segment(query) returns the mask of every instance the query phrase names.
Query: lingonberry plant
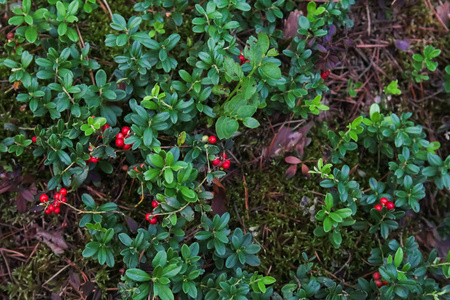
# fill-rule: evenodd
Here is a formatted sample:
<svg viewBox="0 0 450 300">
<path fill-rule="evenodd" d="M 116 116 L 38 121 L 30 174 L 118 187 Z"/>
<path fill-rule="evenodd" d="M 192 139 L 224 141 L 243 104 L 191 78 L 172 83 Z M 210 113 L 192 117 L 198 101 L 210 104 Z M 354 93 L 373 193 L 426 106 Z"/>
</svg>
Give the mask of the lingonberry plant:
<svg viewBox="0 0 450 300">
<path fill-rule="evenodd" d="M 95 1 L 68 0 L 60 1 L 48 0 L 48 6 L 39 8 L 29 0 L 23 0 L 21 8 L 16 8 L 9 24 L 14 25 L 5 48 L 9 55 L 0 63 L 11 70 L 10 82 L 21 87 L 16 100 L 26 104 L 38 120 L 29 137 L 22 133 L 0 142 L 0 151 L 19 155 L 31 148 L 35 157 L 42 157 L 52 176 L 37 198 L 42 212 L 58 214 L 64 207 L 84 214 L 78 224 L 89 232 L 91 240 L 84 248 L 83 255 L 109 267 L 124 263 L 125 269 L 119 289 L 123 298 L 142 299 L 159 297 L 163 299 L 217 299 L 281 299 L 271 286 L 276 279 L 250 270 L 260 262 L 257 254 L 261 249 L 249 233 L 229 226 L 230 214 L 212 215 L 210 184 L 224 176 L 235 162 L 225 154 L 232 148 L 232 138 L 243 128 L 257 128 L 261 114 L 288 113 L 304 118 L 329 108 L 320 100 L 327 89 L 325 82 L 338 62 L 334 43 L 337 35 L 353 25 L 347 15 L 354 0 L 331 1 L 319 5 L 312 1 L 307 4 L 307 14 L 298 16 L 298 29 L 294 37 L 285 37 L 275 24 L 294 9 L 294 2 L 257 0 L 161 1 L 143 0 L 134 5 L 135 15 L 127 20 L 116 11 L 111 17 L 112 33 L 105 35 L 105 45 L 114 50 L 113 67 L 99 64 L 92 56 L 89 41 L 85 41 L 77 24 L 96 8 Z M 450 257 L 442 264 L 433 253 L 426 262 L 410 237 L 406 243 L 388 240 L 389 233 L 399 227 L 397 221 L 410 209 L 419 212 L 425 181 L 433 181 L 439 189 L 450 188 L 450 158 L 443 160 L 434 153 L 438 146 L 426 140 L 422 128 L 409 121 L 410 114 L 384 116 L 377 105 L 372 105 L 369 117 L 360 116 L 349 124 L 347 132 L 329 133 L 332 150 L 332 163 L 338 165 L 348 152 L 365 146 L 371 154 L 379 152 L 391 160 L 385 183 L 372 178 L 369 190 L 362 191 L 358 182 L 352 180 L 349 165 L 338 169 L 320 159 L 314 173 L 319 173 L 323 180 L 321 186 L 328 189 L 322 208 L 316 215 L 317 227 L 314 232 L 318 237 L 327 236 L 332 246 L 339 249 L 344 230 L 367 230 L 381 243 L 368 260 L 380 270 L 370 282 L 363 278 L 350 290 L 328 278 L 311 276 L 312 262 L 305 254 L 306 265 L 301 266 L 290 283 L 281 289 L 284 299 L 326 298 L 331 299 L 393 298 L 411 295 L 438 297 L 446 292 L 426 273 L 449 276 Z M 128 174 L 138 185 L 135 207 L 146 222 L 145 228 L 134 228 L 128 211 L 120 209 L 116 203 L 97 200 L 87 193 L 81 194 L 82 208 L 67 200 L 86 184 L 99 185 L 101 180 L 107 180 L 124 160 L 129 163 Z M 426 48 L 417 68 L 417 79 L 423 67 L 436 67 L 432 60 L 439 52 Z M 385 93 L 398 94 L 396 85 L 389 85 Z M 194 240 L 188 238 L 187 230 L 195 227 Z M 247 28 L 255 28 L 257 34 L 246 36 Z"/>
</svg>

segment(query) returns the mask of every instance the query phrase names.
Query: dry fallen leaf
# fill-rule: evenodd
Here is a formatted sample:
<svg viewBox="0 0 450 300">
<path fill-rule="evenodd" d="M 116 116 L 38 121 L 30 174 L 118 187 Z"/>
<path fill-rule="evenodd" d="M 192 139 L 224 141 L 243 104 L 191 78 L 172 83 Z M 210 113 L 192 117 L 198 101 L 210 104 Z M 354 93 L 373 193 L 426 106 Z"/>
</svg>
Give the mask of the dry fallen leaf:
<svg viewBox="0 0 450 300">
<path fill-rule="evenodd" d="M 39 227 L 36 227 L 36 233 L 35 237 L 37 238 L 47 245 L 55 254 L 60 255 L 64 253 L 64 250 L 68 249 L 68 245 L 66 243 L 63 237 L 63 233 L 60 231 L 53 232 L 49 232 Z"/>
<path fill-rule="evenodd" d="M 213 181 L 214 185 L 213 186 L 214 198 L 212 199 L 211 206 L 213 213 L 220 215 L 224 214 L 227 210 L 227 204 L 228 202 L 226 198 L 226 189 L 217 178 L 214 178 Z"/>
</svg>

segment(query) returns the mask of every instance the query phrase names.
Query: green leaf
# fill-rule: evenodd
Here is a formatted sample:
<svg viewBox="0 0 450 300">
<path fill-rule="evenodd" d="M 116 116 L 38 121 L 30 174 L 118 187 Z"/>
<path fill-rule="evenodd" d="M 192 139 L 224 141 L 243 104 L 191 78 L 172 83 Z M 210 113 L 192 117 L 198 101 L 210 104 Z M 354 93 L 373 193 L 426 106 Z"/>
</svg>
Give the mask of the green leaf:
<svg viewBox="0 0 450 300">
<path fill-rule="evenodd" d="M 298 22 L 301 28 L 304 29 L 309 29 L 310 27 L 310 23 L 308 19 L 304 16 L 301 16 L 298 20 Z"/>
<path fill-rule="evenodd" d="M 394 259 L 394 263 L 396 268 L 398 268 L 402 262 L 403 260 L 403 251 L 401 247 L 397 249 Z"/>
<path fill-rule="evenodd" d="M 281 77 L 281 71 L 280 69 L 275 63 L 271 62 L 264 62 L 260 69 L 262 74 L 266 77 L 268 78 L 275 79 L 280 79 Z"/>
<path fill-rule="evenodd" d="M 257 128 L 260 124 L 255 118 L 251 117 L 248 117 L 244 119 L 243 122 L 244 125 L 249 128 Z"/>
<path fill-rule="evenodd" d="M 219 138 L 220 139 L 227 139 L 231 137 L 239 128 L 239 124 L 237 120 L 227 117 L 222 116 L 217 120 L 216 125 L 216 131 Z"/>
<path fill-rule="evenodd" d="M 161 300 L 174 300 L 174 296 L 173 293 L 170 288 L 166 285 L 161 284 L 158 282 L 157 281 L 154 285 L 154 289 L 155 295 L 157 295 L 159 296 Z"/>
<path fill-rule="evenodd" d="M 160 168 L 163 168 L 165 165 L 164 159 L 159 155 L 155 154 L 150 154 L 150 161 L 156 166 Z"/>
<path fill-rule="evenodd" d="M 126 276 L 127 276 L 131 279 L 138 282 L 142 282 L 151 280 L 151 276 L 146 272 L 142 270 L 134 268 L 132 269 L 128 269 L 126 272 Z"/>
<path fill-rule="evenodd" d="M 329 232 L 332 228 L 332 221 L 330 217 L 326 217 L 323 224 L 323 228 L 325 232 Z"/>
<path fill-rule="evenodd" d="M 25 32 L 25 36 L 28 42 L 33 43 L 36 41 L 37 37 L 37 29 L 32 26 L 28 26 Z"/>
</svg>

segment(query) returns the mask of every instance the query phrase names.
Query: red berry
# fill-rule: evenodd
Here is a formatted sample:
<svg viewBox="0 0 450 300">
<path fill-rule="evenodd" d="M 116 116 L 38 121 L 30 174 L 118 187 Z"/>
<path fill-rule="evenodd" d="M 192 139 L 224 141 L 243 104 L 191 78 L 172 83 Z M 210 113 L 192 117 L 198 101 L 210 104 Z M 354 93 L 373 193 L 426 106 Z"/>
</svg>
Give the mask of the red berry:
<svg viewBox="0 0 450 300">
<path fill-rule="evenodd" d="M 52 212 L 50 210 L 46 209 L 45 212 L 45 214 L 50 214 Z"/>
<path fill-rule="evenodd" d="M 124 136 L 125 134 L 125 136 L 129 134 L 130 130 L 130 128 L 126 126 L 124 127 L 123 127 L 121 131 Z"/>
<path fill-rule="evenodd" d="M 63 188 L 61 188 L 59 192 L 60 194 L 60 195 L 64 196 L 67 195 L 67 189 Z"/>
<path fill-rule="evenodd" d="M 105 124 L 102 129 L 103 132 L 108 128 L 112 127 L 108 124 Z"/>
<path fill-rule="evenodd" d="M 124 140 L 122 139 L 116 139 L 115 143 L 117 147 L 122 148 L 124 145 Z"/>
<path fill-rule="evenodd" d="M 223 159 L 227 159 L 227 154 L 224 152 L 220 154 L 220 157 Z"/>
<path fill-rule="evenodd" d="M 380 273 L 379 272 L 375 272 L 373 275 L 373 279 L 378 280 L 380 279 Z"/>
<path fill-rule="evenodd" d="M 158 207 L 159 203 L 158 201 L 154 200 L 152 202 L 152 207 L 154 208 Z"/>
<path fill-rule="evenodd" d="M 10 40 L 12 40 L 14 37 L 14 33 L 13 32 L 9 32 L 7 35 L 7 39 Z"/>
<path fill-rule="evenodd" d="M 59 214 L 60 212 L 60 208 L 58 207 L 56 207 L 54 211 L 54 213 Z"/>
<path fill-rule="evenodd" d="M 151 218 L 149 222 L 151 223 L 149 224 L 155 225 L 157 223 L 157 219 L 158 218 L 154 217 L 152 218 Z"/>
<path fill-rule="evenodd" d="M 388 283 L 388 281 L 382 281 L 383 286 L 384 285 L 387 285 Z"/>
<path fill-rule="evenodd" d="M 123 147 L 124 150 L 126 150 L 130 149 L 132 145 L 130 144 L 125 144 Z"/>
<path fill-rule="evenodd" d="M 47 202 L 49 198 L 46 194 L 44 194 L 40 196 L 40 202 L 43 203 Z"/>
<path fill-rule="evenodd" d="M 56 200 L 59 200 L 61 195 L 59 194 L 61 193 L 56 193 L 54 197 Z"/>
<path fill-rule="evenodd" d="M 380 205 L 375 205 L 374 208 L 379 211 L 381 212 L 382 208 L 382 206 Z"/>
<path fill-rule="evenodd" d="M 217 140 L 215 136 L 210 136 L 209 139 L 209 143 L 211 144 L 215 144 Z"/>
<path fill-rule="evenodd" d="M 35 143 L 37 142 L 37 137 L 35 136 L 33 137 L 32 138 L 32 142 Z"/>
<path fill-rule="evenodd" d="M 53 205 L 56 207 L 58 207 L 62 204 L 58 201 L 54 201 Z"/>
<path fill-rule="evenodd" d="M 97 163 L 99 159 L 94 157 L 91 157 L 90 160 L 92 163 Z"/>
<path fill-rule="evenodd" d="M 124 134 L 122 133 L 118 133 L 116 136 L 117 139 L 123 139 L 124 138 Z"/>
<path fill-rule="evenodd" d="M 151 213 L 147 213 L 145 217 L 146 220 L 149 221 L 150 221 L 150 219 L 152 215 Z"/>
<path fill-rule="evenodd" d="M 220 159 L 217 158 L 213 160 L 212 163 L 215 167 L 216 166 L 220 164 L 221 163 Z"/>
<path fill-rule="evenodd" d="M 67 198 L 65 197 L 61 197 L 60 201 L 65 203 L 66 201 L 67 203 Z"/>
<path fill-rule="evenodd" d="M 228 160 L 227 160 L 223 163 L 222 167 L 225 169 L 229 169 L 231 165 L 231 162 Z"/>
<path fill-rule="evenodd" d="M 322 79 L 326 80 L 331 73 L 331 71 L 329 70 L 325 71 L 321 71 L 321 75 L 320 75 Z"/>
<path fill-rule="evenodd" d="M 395 204 L 393 202 L 389 201 L 388 203 L 387 201 L 386 208 L 389 210 L 391 210 L 395 208 Z"/>
<path fill-rule="evenodd" d="M 241 54 L 240 56 L 239 54 L 240 64 L 241 65 L 243 65 L 245 62 L 245 56 Z"/>
<path fill-rule="evenodd" d="M 377 287 L 382 287 L 383 285 L 382 281 L 378 280 L 375 280 L 375 283 Z"/>
<path fill-rule="evenodd" d="M 52 212 L 55 210 L 55 206 L 51 204 L 48 206 L 48 210 Z"/>
<path fill-rule="evenodd" d="M 380 201 L 381 204 L 384 205 L 387 203 L 388 203 L 389 200 L 386 198 L 381 198 Z"/>
</svg>

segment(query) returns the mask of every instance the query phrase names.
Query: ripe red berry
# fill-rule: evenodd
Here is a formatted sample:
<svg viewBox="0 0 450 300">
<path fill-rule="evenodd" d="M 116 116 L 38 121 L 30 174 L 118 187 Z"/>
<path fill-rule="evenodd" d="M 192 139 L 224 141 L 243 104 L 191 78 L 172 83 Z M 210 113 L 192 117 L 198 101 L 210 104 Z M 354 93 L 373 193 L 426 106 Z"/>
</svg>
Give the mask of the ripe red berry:
<svg viewBox="0 0 450 300">
<path fill-rule="evenodd" d="M 61 195 L 59 194 L 61 193 L 56 193 L 54 197 L 56 200 L 59 200 Z"/>
<path fill-rule="evenodd" d="M 51 204 L 48 206 L 48 210 L 52 212 L 55 210 L 55 206 Z"/>
<path fill-rule="evenodd" d="M 151 223 L 149 224 L 155 225 L 157 223 L 157 219 L 158 218 L 154 217 L 152 218 L 151 218 L 149 222 Z"/>
<path fill-rule="evenodd" d="M 59 192 L 60 194 L 60 195 L 64 196 L 67 195 L 67 189 L 63 188 L 61 188 Z"/>
<path fill-rule="evenodd" d="M 217 158 L 213 160 L 212 163 L 215 167 L 216 166 L 220 164 L 221 163 L 220 159 Z"/>
<path fill-rule="evenodd" d="M 227 159 L 227 154 L 224 152 L 220 154 L 221 159 Z"/>
<path fill-rule="evenodd" d="M 110 128 L 110 125 L 109 124 L 105 124 L 102 129 L 103 133 L 107 128 Z"/>
<path fill-rule="evenodd" d="M 37 137 L 35 136 L 33 137 L 32 138 L 32 142 L 35 143 L 37 142 Z"/>
<path fill-rule="evenodd" d="M 377 287 L 382 287 L 383 285 L 382 281 L 378 280 L 375 280 L 375 283 Z"/>
<path fill-rule="evenodd" d="M 149 221 L 150 221 L 150 219 L 152 215 L 151 213 L 147 213 L 145 217 L 146 220 Z"/>
<path fill-rule="evenodd" d="M 50 214 L 52 212 L 48 209 L 46 209 L 45 212 L 45 214 Z"/>
<path fill-rule="evenodd" d="M 321 71 L 321 75 L 320 75 L 322 79 L 326 80 L 331 73 L 331 71 L 329 70 L 325 71 Z"/>
<path fill-rule="evenodd" d="M 152 202 L 152 207 L 154 208 L 158 207 L 159 203 L 158 201 L 154 200 Z"/>
<path fill-rule="evenodd" d="M 231 162 L 228 160 L 227 160 L 223 163 L 222 167 L 225 169 L 229 169 L 231 165 Z"/>
<path fill-rule="evenodd" d="M 218 139 L 214 136 L 210 136 L 209 139 L 209 143 L 211 144 L 215 144 L 217 140 Z"/>
<path fill-rule="evenodd" d="M 97 163 L 99 159 L 94 157 L 91 157 L 90 160 L 92 163 Z"/>
<path fill-rule="evenodd" d="M 56 202 L 55 200 L 53 204 L 55 207 L 59 207 L 61 204 L 61 202 L 60 202 L 56 200 Z"/>
<path fill-rule="evenodd" d="M 389 201 L 388 203 L 387 201 L 386 208 L 389 210 L 391 210 L 395 208 L 395 204 L 393 202 Z"/>
<path fill-rule="evenodd" d="M 243 65 L 245 62 L 245 56 L 241 54 L 240 56 L 239 54 L 240 64 L 241 65 Z"/>
<path fill-rule="evenodd" d="M 380 201 L 381 204 L 384 205 L 387 203 L 388 203 L 389 200 L 386 198 L 381 198 Z"/>
<path fill-rule="evenodd" d="M 373 275 L 373 279 L 378 280 L 380 279 L 380 273 L 379 272 L 375 272 Z"/>
<path fill-rule="evenodd" d="M 374 208 L 379 211 L 381 212 L 382 208 L 382 206 L 380 205 L 375 205 Z"/>
<path fill-rule="evenodd" d="M 124 145 L 124 140 L 122 139 L 116 139 L 115 143 L 117 147 L 122 148 Z"/>
<path fill-rule="evenodd" d="M 118 133 L 116 136 L 117 139 L 123 139 L 124 138 L 124 134 L 122 133 Z"/>
<path fill-rule="evenodd" d="M 125 134 L 125 136 L 129 134 L 130 130 L 130 128 L 126 126 L 124 127 L 123 127 L 121 131 L 124 136 Z"/>
<path fill-rule="evenodd" d="M 7 39 L 10 40 L 12 40 L 14 37 L 14 33 L 13 32 L 9 32 L 7 35 Z"/>
<path fill-rule="evenodd" d="M 132 145 L 130 144 L 125 144 L 123 147 L 124 150 L 126 150 L 130 149 Z"/>
<path fill-rule="evenodd" d="M 66 201 L 67 203 L 67 198 L 65 197 L 61 197 L 60 201 L 65 203 Z"/>
<path fill-rule="evenodd" d="M 60 208 L 58 207 L 56 207 L 54 211 L 54 213 L 59 214 L 60 212 Z"/>
<path fill-rule="evenodd" d="M 49 198 L 46 194 L 44 194 L 40 196 L 40 202 L 43 203 L 47 202 Z"/>
<path fill-rule="evenodd" d="M 388 281 L 382 281 L 383 286 L 384 285 L 387 285 L 388 283 Z"/>
</svg>

